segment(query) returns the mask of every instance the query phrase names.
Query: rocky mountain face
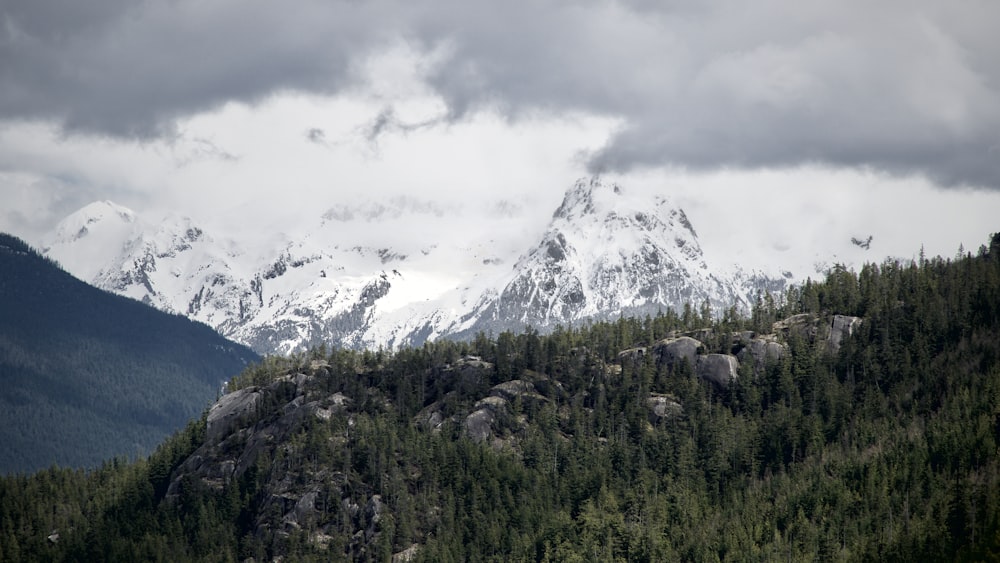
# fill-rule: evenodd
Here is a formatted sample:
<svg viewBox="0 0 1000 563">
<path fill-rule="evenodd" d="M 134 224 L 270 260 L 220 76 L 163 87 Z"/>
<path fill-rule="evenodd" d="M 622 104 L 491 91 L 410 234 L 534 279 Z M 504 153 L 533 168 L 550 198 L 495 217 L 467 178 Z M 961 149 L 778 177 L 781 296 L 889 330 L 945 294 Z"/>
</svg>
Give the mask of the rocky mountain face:
<svg viewBox="0 0 1000 563">
<path fill-rule="evenodd" d="M 477 332 L 534 327 L 541 330 L 589 319 L 605 319 L 709 303 L 716 312 L 734 306 L 743 310 L 758 291 L 781 291 L 786 280 L 730 266 L 719 270 L 704 255 L 695 230 L 684 211 L 665 198 L 630 194 L 620 186 L 592 178 L 578 181 L 567 192 L 541 239 L 509 265 L 483 249 L 469 249 L 459 262 L 482 264 L 461 280 L 441 275 L 442 261 L 431 262 L 436 248 L 406 249 L 347 243 L 327 230 L 328 222 L 353 220 L 356 214 L 337 208 L 322 214 L 304 234 L 294 237 L 278 234 L 253 246 L 207 232 L 188 218 L 174 216 L 152 225 L 130 211 L 107 201 L 91 204 L 64 220 L 45 244 L 45 252 L 77 276 L 97 286 L 209 324 L 224 335 L 264 353 L 286 353 L 322 343 L 351 348 L 417 345 L 430 338 L 471 336 Z M 368 223 L 395 215 L 384 209 Z"/>
</svg>

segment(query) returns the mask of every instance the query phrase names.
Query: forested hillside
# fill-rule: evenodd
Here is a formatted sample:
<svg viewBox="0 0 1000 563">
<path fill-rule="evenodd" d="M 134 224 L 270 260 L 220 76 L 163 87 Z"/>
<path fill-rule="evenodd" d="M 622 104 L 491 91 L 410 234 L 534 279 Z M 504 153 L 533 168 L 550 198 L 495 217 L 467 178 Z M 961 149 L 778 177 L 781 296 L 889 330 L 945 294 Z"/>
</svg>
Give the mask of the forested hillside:
<svg viewBox="0 0 1000 563">
<path fill-rule="evenodd" d="M 430 561 L 1000 561 L 1000 234 L 977 252 L 908 263 L 888 262 L 854 272 L 836 268 L 823 280 L 790 290 L 784 300 L 759 299 L 749 318 L 696 306 L 677 314 L 518 334 L 480 335 L 470 342 L 442 341 L 395 353 L 316 350 L 288 358 L 269 358 L 233 379 L 228 395 L 144 461 L 108 464 L 93 472 L 54 470 L 0 479 L 0 556 L 5 561 L 63 560 L 264 561 L 283 555 L 285 560 Z"/>
<path fill-rule="evenodd" d="M 176 315 L 168 315 L 136 301 L 98 290 L 72 277 L 17 238 L 0 233 L 0 474 L 18 471 L 33 471 L 50 466 L 95 467 L 114 456 L 147 456 L 157 445 L 199 414 L 217 395 L 220 384 L 260 358 L 248 348 L 224 339 L 208 327 Z"/>
</svg>

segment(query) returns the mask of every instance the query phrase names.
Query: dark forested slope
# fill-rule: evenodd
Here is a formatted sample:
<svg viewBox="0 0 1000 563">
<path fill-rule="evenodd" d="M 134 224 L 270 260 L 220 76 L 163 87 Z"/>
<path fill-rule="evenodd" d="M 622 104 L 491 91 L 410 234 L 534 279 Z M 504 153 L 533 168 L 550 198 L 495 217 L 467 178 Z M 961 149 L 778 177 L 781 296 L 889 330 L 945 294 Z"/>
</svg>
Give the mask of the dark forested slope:
<svg viewBox="0 0 1000 563">
<path fill-rule="evenodd" d="M 866 266 L 858 273 L 835 268 L 826 279 L 792 290 L 781 303 L 761 299 L 748 319 L 702 311 L 560 329 L 549 335 L 504 333 L 466 343 L 440 342 L 396 353 L 313 350 L 307 355 L 270 359 L 244 372 L 205 416 L 163 444 L 149 459 L 126 465 L 107 465 L 94 472 L 52 471 L 0 480 L 0 556 L 5 560 L 252 560 L 473 561 L 911 561 L 998 560 L 1000 547 L 1000 235 L 975 255 Z"/>
<path fill-rule="evenodd" d="M 51 465 L 94 467 L 114 456 L 147 455 L 165 438 L 199 415 L 217 395 L 220 384 L 259 358 L 249 349 L 224 339 L 209 328 L 176 315 L 168 315 L 135 301 L 98 290 L 70 276 L 15 237 L 0 234 L 0 472 L 31 471 Z"/>
</svg>

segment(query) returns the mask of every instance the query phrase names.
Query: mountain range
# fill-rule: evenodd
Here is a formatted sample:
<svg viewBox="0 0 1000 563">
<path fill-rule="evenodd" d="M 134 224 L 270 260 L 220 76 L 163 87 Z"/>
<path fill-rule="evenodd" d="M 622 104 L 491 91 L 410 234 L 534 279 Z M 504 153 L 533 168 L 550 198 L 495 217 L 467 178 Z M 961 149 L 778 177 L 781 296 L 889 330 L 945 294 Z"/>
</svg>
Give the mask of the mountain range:
<svg viewBox="0 0 1000 563">
<path fill-rule="evenodd" d="M 66 217 L 43 242 L 43 252 L 80 279 L 101 288 L 210 325 L 226 337 L 245 344 L 260 353 L 288 353 L 324 343 L 351 348 L 419 345 L 429 339 L 533 327 L 544 331 L 562 325 L 673 309 L 680 312 L 687 303 L 698 309 L 706 302 L 717 312 L 733 307 L 745 312 L 759 292 L 779 293 L 794 276 L 791 272 L 746 270 L 705 255 L 694 227 L 685 212 L 667 197 L 629 192 L 622 186 L 593 177 L 579 180 L 569 188 L 537 243 L 509 254 L 494 248 L 441 244 L 418 248 L 355 243 L 344 236 L 343 225 L 364 220 L 367 230 L 403 212 L 400 208 L 382 205 L 338 206 L 304 219 L 296 234 L 268 233 L 256 244 L 215 233 L 178 214 L 155 223 L 111 201 L 95 202 Z"/>
<path fill-rule="evenodd" d="M 477 335 L 473 340 L 438 339 L 419 348 L 363 351 L 315 348 L 304 354 L 268 356 L 233 379 L 209 411 L 134 463 L 109 462 L 91 471 L 52 468 L 32 475 L 0 476 L 0 561 L 391 561 L 396 562 L 499 561 L 997 561 L 1000 549 L 1000 233 L 974 255 L 866 264 L 857 272 L 835 268 L 822 280 L 790 288 L 784 299 L 753 308 L 753 315 L 711 319 L 673 314 L 599 321 L 557 330 Z"/>
</svg>

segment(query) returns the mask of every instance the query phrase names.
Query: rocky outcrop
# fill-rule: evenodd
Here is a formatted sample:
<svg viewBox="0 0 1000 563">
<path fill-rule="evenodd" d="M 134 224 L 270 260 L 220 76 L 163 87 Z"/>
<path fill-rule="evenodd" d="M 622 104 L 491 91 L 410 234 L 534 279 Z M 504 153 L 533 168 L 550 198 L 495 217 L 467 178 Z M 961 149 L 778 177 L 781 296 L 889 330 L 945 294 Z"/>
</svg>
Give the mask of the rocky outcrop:
<svg viewBox="0 0 1000 563">
<path fill-rule="evenodd" d="M 489 396 L 477 402 L 472 413 L 467 415 L 464 421 L 464 429 L 466 436 L 477 442 L 484 442 L 494 436 L 494 424 L 497 420 L 499 414 L 506 412 L 510 405 L 505 399 L 495 396 Z"/>
<path fill-rule="evenodd" d="M 547 399 L 538 393 L 535 387 L 531 382 L 521 379 L 515 379 L 498 384 L 491 388 L 491 395 L 503 398 L 510 402 L 520 399 L 525 402 L 543 402 Z"/>
<path fill-rule="evenodd" d="M 344 553 L 335 554 L 335 560 L 347 555 L 349 560 L 368 560 L 382 530 L 384 515 L 389 508 L 370 486 L 351 473 L 337 470 L 321 462 L 308 464 L 277 462 L 283 458 L 301 460 L 330 455 L 350 442 L 356 414 L 351 411 L 353 400 L 342 392 L 329 392 L 329 386 L 328 365 L 313 365 L 304 372 L 279 377 L 267 384 L 240 389 L 224 396 L 210 409 L 204 442 L 172 471 L 166 493 L 166 502 L 183 502 L 187 491 L 197 494 L 199 489 L 226 490 L 249 473 L 260 484 L 262 477 L 249 471 L 255 467 L 266 476 L 256 493 L 253 525 L 257 536 L 268 538 L 287 538 L 296 533 L 307 532 L 304 539 L 319 549 L 330 549 L 333 538 L 348 538 Z M 311 430 L 314 425 L 326 426 L 331 435 L 321 441 L 310 443 L 301 441 L 305 429 Z"/>
<path fill-rule="evenodd" d="M 260 402 L 261 394 L 257 386 L 241 389 L 223 396 L 211 407 L 207 416 L 206 439 L 210 442 L 219 442 L 224 435 L 230 432 L 255 413 Z"/>
<path fill-rule="evenodd" d="M 786 342 L 794 338 L 798 338 L 808 342 L 814 342 L 819 331 L 819 316 L 812 313 L 802 313 L 778 321 L 773 324 L 773 333 Z"/>
<path fill-rule="evenodd" d="M 669 420 L 681 415 L 683 412 L 683 407 L 673 395 L 666 394 L 651 393 L 646 402 L 650 412 L 650 422 L 654 423 L 664 420 Z"/>
<path fill-rule="evenodd" d="M 854 316 L 837 315 L 833 315 L 830 328 L 829 336 L 827 342 L 827 349 L 830 353 L 835 354 L 839 352 L 842 342 L 851 336 L 856 328 L 862 323 L 862 319 Z"/>
<path fill-rule="evenodd" d="M 730 386 L 738 378 L 739 363 L 736 357 L 728 354 L 710 354 L 698 357 L 696 372 L 699 378 L 708 381 L 717 387 L 724 389 Z"/>
<path fill-rule="evenodd" d="M 643 363 L 648 353 L 648 347 L 636 347 L 620 351 L 617 357 L 620 364 L 624 364 L 628 363 L 634 365 L 639 365 Z"/>
<path fill-rule="evenodd" d="M 419 551 L 419 544 L 412 544 L 408 548 L 393 554 L 391 561 L 393 563 L 409 563 L 415 560 Z"/>
<path fill-rule="evenodd" d="M 698 355 L 700 350 L 704 348 L 702 343 L 698 340 L 687 336 L 682 336 L 678 338 L 660 340 L 652 346 L 652 352 L 655 356 L 659 365 L 664 365 L 671 369 L 676 369 L 682 362 L 687 361 L 692 368 L 696 365 Z"/>
<path fill-rule="evenodd" d="M 824 322 L 820 315 L 812 313 L 802 313 L 774 323 L 774 333 L 787 341 L 793 338 L 799 338 L 813 345 L 820 345 L 828 353 L 834 355 L 838 353 L 844 340 L 852 335 L 854 331 L 864 320 L 859 317 L 835 314 L 830 317 L 829 323 Z"/>
<path fill-rule="evenodd" d="M 736 356 L 741 364 L 751 362 L 755 376 L 759 376 L 764 373 L 768 363 L 780 361 L 788 352 L 787 345 L 777 342 L 772 335 L 761 337 L 752 337 L 745 339 L 745 335 L 741 335 L 741 339 L 738 343 L 734 344 L 734 348 L 738 349 Z"/>
<path fill-rule="evenodd" d="M 722 338 L 722 351 L 732 352 L 728 354 L 706 354 L 704 343 L 690 335 L 697 334 L 717 343 L 723 335 L 717 335 L 710 329 L 689 332 L 684 335 L 660 340 L 649 346 L 629 348 L 620 352 L 617 357 L 618 365 L 636 367 L 654 357 L 657 366 L 674 373 L 685 361 L 693 368 L 698 377 L 710 382 L 717 387 L 725 389 L 738 378 L 740 364 L 751 363 L 754 376 L 762 376 L 769 363 L 781 361 L 789 352 L 789 341 L 799 340 L 833 355 L 838 353 L 844 341 L 851 336 L 863 320 L 858 317 L 842 315 L 831 315 L 828 324 L 823 321 L 821 315 L 804 312 L 773 323 L 773 334 L 758 335 L 752 331 L 731 332 L 728 339 Z"/>
<path fill-rule="evenodd" d="M 454 369 L 461 370 L 467 368 L 486 370 L 493 370 L 493 364 L 485 361 L 479 356 L 472 355 L 468 355 L 462 357 L 451 366 Z"/>
<path fill-rule="evenodd" d="M 213 488 L 220 489 L 227 483 L 242 476 L 244 472 L 254 464 L 263 452 L 273 450 L 274 444 L 285 441 L 307 416 L 328 420 L 334 412 L 344 409 L 351 400 L 341 393 L 325 394 L 309 388 L 313 377 L 301 373 L 282 377 L 265 386 L 250 386 L 222 396 L 209 411 L 206 422 L 205 442 L 175 470 L 167 491 L 167 497 L 175 497 L 180 493 L 182 478 L 193 478 Z"/>
<path fill-rule="evenodd" d="M 440 431 L 441 427 L 445 421 L 445 417 L 442 413 L 442 405 L 439 401 L 430 405 L 417 414 L 415 421 L 417 425 L 427 430 L 436 431 Z"/>
<path fill-rule="evenodd" d="M 688 336 L 660 340 L 649 347 L 631 348 L 618 354 L 619 363 L 640 362 L 649 354 L 656 359 L 657 366 L 668 370 L 672 373 L 686 363 L 697 376 L 721 388 L 726 388 L 736 379 L 740 363 L 735 356 L 724 354 L 704 354 L 704 346 L 701 341 Z"/>
</svg>

